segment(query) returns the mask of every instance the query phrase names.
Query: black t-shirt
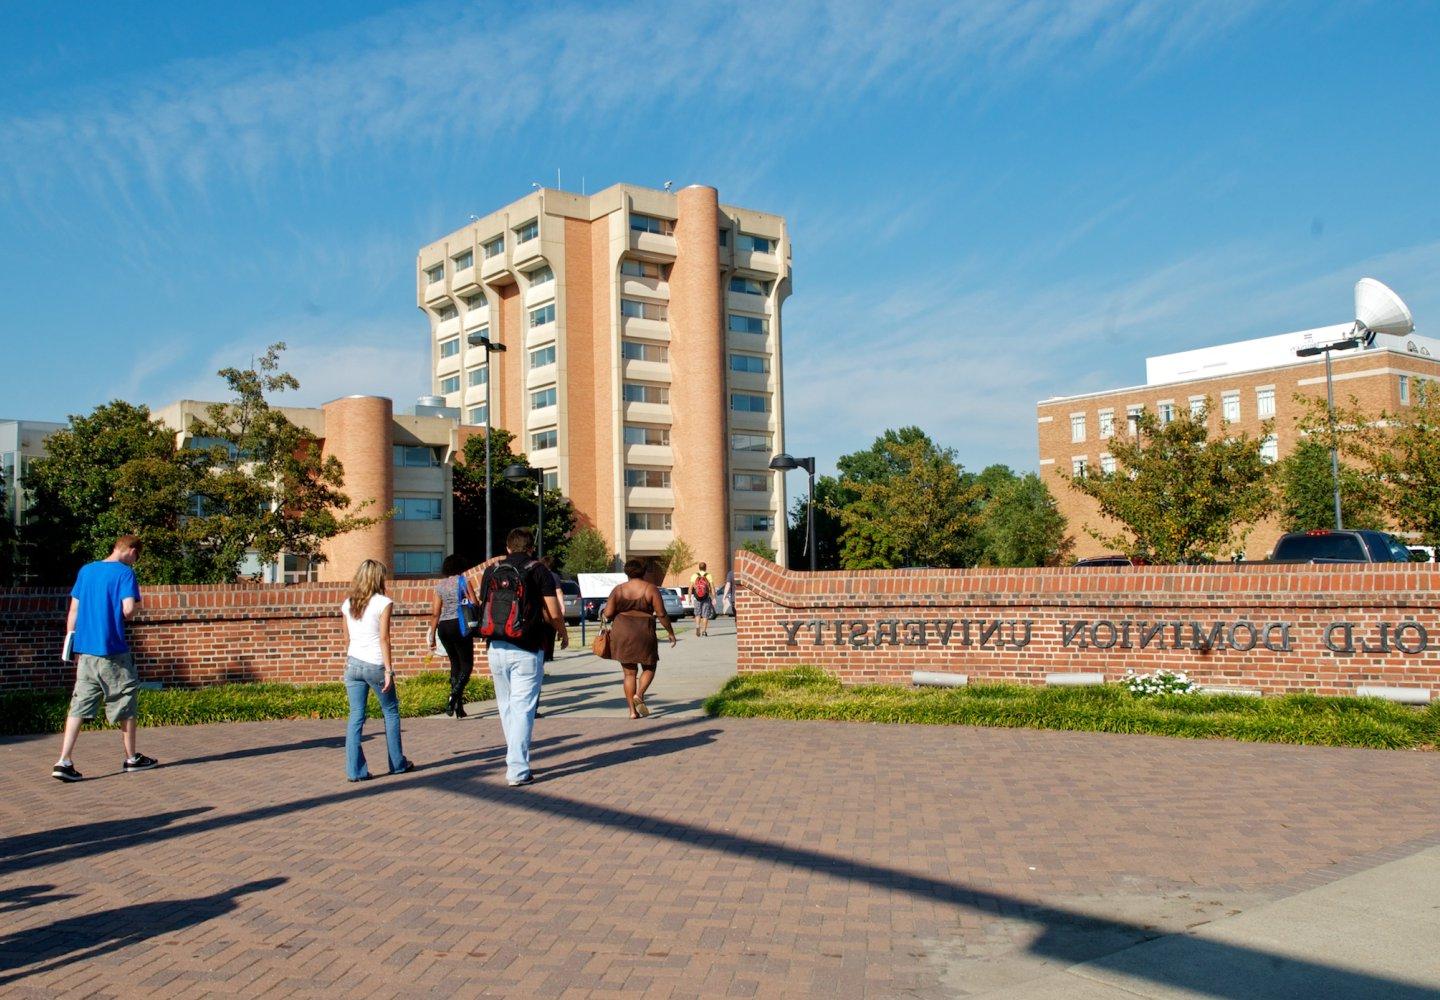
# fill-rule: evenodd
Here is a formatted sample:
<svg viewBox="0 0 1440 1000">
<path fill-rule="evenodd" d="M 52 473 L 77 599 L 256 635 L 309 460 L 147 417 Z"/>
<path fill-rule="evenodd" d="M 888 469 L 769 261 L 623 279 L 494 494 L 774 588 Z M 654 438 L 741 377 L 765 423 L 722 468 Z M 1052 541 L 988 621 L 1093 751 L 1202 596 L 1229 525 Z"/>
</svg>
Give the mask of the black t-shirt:
<svg viewBox="0 0 1440 1000">
<path fill-rule="evenodd" d="M 545 597 L 554 595 L 555 587 L 550 571 L 540 562 L 527 555 L 510 554 L 499 564 L 486 570 L 482 579 L 481 600 L 489 593 L 493 574 L 498 565 L 509 564 L 518 568 L 521 573 L 525 590 L 528 615 L 522 637 L 517 640 L 502 640 L 533 653 L 545 649 L 547 635 L 544 615 Z"/>
</svg>

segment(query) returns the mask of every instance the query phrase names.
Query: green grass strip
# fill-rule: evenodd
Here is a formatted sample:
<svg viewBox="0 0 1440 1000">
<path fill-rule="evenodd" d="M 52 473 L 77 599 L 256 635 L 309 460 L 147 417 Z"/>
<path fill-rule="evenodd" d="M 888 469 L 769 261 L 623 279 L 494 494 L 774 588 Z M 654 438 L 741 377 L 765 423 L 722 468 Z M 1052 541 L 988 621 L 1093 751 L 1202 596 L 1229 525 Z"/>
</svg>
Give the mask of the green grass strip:
<svg viewBox="0 0 1440 1000">
<path fill-rule="evenodd" d="M 1070 688 L 1049 688 L 1014 685 L 981 685 L 959 688 L 910 688 L 892 685 L 846 686 L 816 667 L 737 675 L 704 704 L 710 716 L 1003 727 L 1147 734 L 1188 738 L 1225 738 L 1245 741 L 1391 749 L 1435 749 L 1440 742 L 1440 701 L 1422 709 L 1376 699 L 1298 694 L 1260 698 L 1230 695 L 1188 694 L 1137 697 L 1118 685 Z"/>
<path fill-rule="evenodd" d="M 319 684 L 247 683 L 195 688 L 176 688 L 139 692 L 138 722 L 141 727 L 150 727 L 227 722 L 346 718 L 349 713 L 347 695 L 343 682 Z M 71 697 L 69 691 L 0 692 L 0 735 L 61 732 Z M 434 715 L 444 711 L 449 697 L 448 673 L 428 672 L 398 679 L 400 714 L 406 717 Z M 466 689 L 467 701 L 480 701 L 494 698 L 493 682 L 487 677 L 472 677 Z M 379 718 L 380 710 L 374 697 L 368 704 L 368 717 Z M 87 724 L 87 728 L 101 728 L 104 719 Z"/>
</svg>

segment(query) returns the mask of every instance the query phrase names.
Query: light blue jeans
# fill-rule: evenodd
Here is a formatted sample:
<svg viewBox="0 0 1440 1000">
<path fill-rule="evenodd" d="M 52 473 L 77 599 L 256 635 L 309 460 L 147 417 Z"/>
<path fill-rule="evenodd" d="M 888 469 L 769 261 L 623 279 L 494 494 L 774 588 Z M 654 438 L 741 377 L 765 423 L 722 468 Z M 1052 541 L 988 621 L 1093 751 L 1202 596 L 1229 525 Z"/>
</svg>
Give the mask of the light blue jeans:
<svg viewBox="0 0 1440 1000">
<path fill-rule="evenodd" d="M 507 744 L 507 779 L 512 782 L 523 780 L 531 775 L 529 749 L 543 675 L 543 650 L 531 652 L 507 642 L 492 640 L 489 645 L 488 661 L 495 688 L 498 712 Z"/>
<path fill-rule="evenodd" d="M 371 664 L 348 656 L 344 678 L 350 710 L 346 740 L 347 777 L 356 781 L 370 776 L 361 745 L 361 738 L 369 692 L 375 690 L 384 717 L 390 772 L 396 772 L 404 766 L 398 698 L 393 684 L 388 692 L 382 690 L 384 683 L 384 669 L 382 665 Z"/>
</svg>

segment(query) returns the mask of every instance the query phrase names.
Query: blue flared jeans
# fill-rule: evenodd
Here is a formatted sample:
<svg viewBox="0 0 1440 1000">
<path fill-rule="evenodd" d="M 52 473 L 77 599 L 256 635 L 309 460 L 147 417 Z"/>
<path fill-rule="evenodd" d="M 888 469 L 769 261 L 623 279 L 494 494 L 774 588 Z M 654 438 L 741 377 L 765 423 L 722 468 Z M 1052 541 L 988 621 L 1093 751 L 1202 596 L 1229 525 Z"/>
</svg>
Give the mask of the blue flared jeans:
<svg viewBox="0 0 1440 1000">
<path fill-rule="evenodd" d="M 384 690 L 384 669 L 382 665 L 370 664 L 352 657 L 348 657 L 344 678 L 350 709 L 346 740 L 346 755 L 347 777 L 356 781 L 370 776 L 361 744 L 361 740 L 369 692 L 373 690 L 378 698 L 385 722 L 389 768 L 392 773 L 404 767 L 398 698 L 393 684 L 388 691 Z"/>
</svg>

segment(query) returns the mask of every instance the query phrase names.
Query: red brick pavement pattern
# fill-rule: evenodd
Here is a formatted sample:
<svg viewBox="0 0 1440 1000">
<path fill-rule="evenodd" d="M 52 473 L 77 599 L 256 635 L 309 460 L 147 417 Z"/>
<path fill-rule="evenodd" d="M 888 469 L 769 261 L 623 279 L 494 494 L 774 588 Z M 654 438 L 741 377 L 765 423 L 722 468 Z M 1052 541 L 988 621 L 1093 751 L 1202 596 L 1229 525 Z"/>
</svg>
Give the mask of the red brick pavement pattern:
<svg viewBox="0 0 1440 1000">
<path fill-rule="evenodd" d="M 1440 818 L 1428 793 L 1440 778 L 1440 755 L 1265 746 L 1094 734 L 739 720 L 540 720 L 533 787 L 505 787 L 498 724 L 491 720 L 407 720 L 406 748 L 421 770 L 357 785 L 345 783 L 338 722 L 253 724 L 144 731 L 141 746 L 167 763 L 152 773 L 121 775 L 116 734 L 84 733 L 76 763 L 92 779 L 69 787 L 47 778 L 55 738 L 0 743 L 0 992 L 20 997 L 266 995 L 581 997 L 944 996 L 958 990 L 950 962 L 996 954 L 1082 925 L 1077 900 L 1128 900 L 1147 894 L 1284 893 L 1329 871 L 1440 839 Z M 384 756 L 378 733 L 367 746 L 372 762 Z M 1098 927 L 1142 938 L 1142 927 Z"/>
</svg>

